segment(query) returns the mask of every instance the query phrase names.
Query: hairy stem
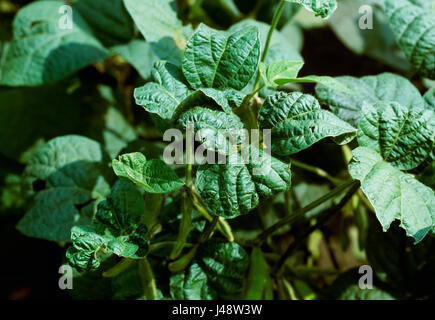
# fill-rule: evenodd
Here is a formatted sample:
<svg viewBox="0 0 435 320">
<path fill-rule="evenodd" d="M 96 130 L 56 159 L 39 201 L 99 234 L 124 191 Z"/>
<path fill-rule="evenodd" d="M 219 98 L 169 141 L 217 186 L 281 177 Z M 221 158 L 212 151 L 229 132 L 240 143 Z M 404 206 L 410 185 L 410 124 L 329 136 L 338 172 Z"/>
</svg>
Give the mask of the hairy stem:
<svg viewBox="0 0 435 320">
<path fill-rule="evenodd" d="M 359 181 L 351 180 L 337 187 L 325 195 L 306 206 L 300 209 L 295 211 L 292 215 L 286 216 L 264 231 L 254 240 L 254 244 L 259 245 L 271 235 L 282 227 L 288 224 L 295 223 L 305 219 L 305 213 L 317 207 L 327 201 L 339 195 L 350 186 L 358 185 L 359 188 Z"/>
</svg>

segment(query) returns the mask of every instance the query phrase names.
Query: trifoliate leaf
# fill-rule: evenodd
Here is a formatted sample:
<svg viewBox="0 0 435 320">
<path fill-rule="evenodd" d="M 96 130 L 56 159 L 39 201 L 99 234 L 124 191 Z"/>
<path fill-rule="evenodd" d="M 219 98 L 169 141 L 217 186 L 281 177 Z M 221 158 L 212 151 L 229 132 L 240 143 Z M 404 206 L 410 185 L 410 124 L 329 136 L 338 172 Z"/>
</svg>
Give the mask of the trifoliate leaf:
<svg viewBox="0 0 435 320">
<path fill-rule="evenodd" d="M 402 49 L 414 68 L 423 76 L 433 79 L 435 79 L 435 12 L 422 8 L 414 4 L 407 0 L 383 0 L 383 8 L 385 13 L 389 19 L 389 23 L 398 44 Z"/>
<path fill-rule="evenodd" d="M 247 213 L 253 209 L 258 205 L 260 197 L 268 197 L 281 191 L 287 190 L 290 186 L 291 182 L 290 166 L 272 157 L 266 153 L 251 146 L 242 148 L 242 154 L 231 154 L 226 160 L 226 164 L 208 164 L 199 166 L 197 173 L 196 187 L 201 197 L 211 212 L 216 215 L 228 218 L 233 218 Z"/>
<path fill-rule="evenodd" d="M 313 96 L 296 92 L 290 94 L 283 92 L 278 92 L 266 98 L 261 110 L 258 119 L 260 129 L 272 129 L 272 151 L 280 155 L 291 155 L 307 148 L 324 138 L 331 137 L 339 144 L 344 144 L 349 142 L 355 137 L 356 131 L 353 127 L 341 120 L 329 111 L 322 110 L 319 103 Z"/>
<path fill-rule="evenodd" d="M 229 33 L 212 29 L 203 24 L 201 24 L 189 40 L 186 46 L 182 66 L 183 72 L 188 82 L 195 90 L 203 87 L 220 89 L 225 88 L 233 88 L 239 90 L 245 87 L 255 73 L 259 59 L 260 51 L 260 44 L 259 40 L 258 29 L 254 27 L 249 27 L 244 30 L 238 31 L 233 33 Z"/>
<path fill-rule="evenodd" d="M 353 159 L 349 166 L 349 171 L 352 177 L 361 181 L 361 188 L 375 210 L 377 217 L 385 231 L 395 219 L 400 220 L 402 228 L 406 230 L 407 235 L 412 236 L 417 243 L 422 240 L 435 224 L 435 196 L 433 190 L 421 183 L 410 175 L 402 172 L 383 160 L 381 156 L 374 150 L 364 147 L 360 147 L 352 151 Z"/>
<path fill-rule="evenodd" d="M 432 156 L 434 146 L 435 134 L 435 115 L 433 110 L 431 110 L 414 106 L 410 108 L 405 107 L 395 102 L 388 103 L 384 102 L 373 105 L 367 103 L 363 104 L 362 117 L 359 124 L 358 135 L 359 146 L 368 147 L 376 151 L 381 155 L 383 159 L 399 169 L 404 170 L 410 170 L 418 166 L 425 161 L 425 159 Z"/>
<path fill-rule="evenodd" d="M 418 90 L 414 87 L 410 81 L 401 76 L 389 73 L 383 73 L 375 76 L 369 76 L 358 78 L 347 76 L 336 77 L 336 79 L 356 94 L 352 95 L 320 84 L 315 87 L 316 95 L 321 103 L 329 106 L 335 114 L 343 120 L 357 127 L 360 119 L 362 106 L 364 101 L 373 104 L 383 101 L 394 101 L 399 103 L 406 107 L 414 106 L 419 107 L 424 106 L 424 102 Z"/>
<path fill-rule="evenodd" d="M 164 193 L 176 190 L 182 187 L 184 183 L 166 163 L 159 159 L 147 160 L 145 156 L 141 153 L 136 152 L 120 156 L 118 160 L 117 159 L 113 160 L 112 165 L 117 176 L 128 179 L 144 188 L 148 193 Z"/>
<path fill-rule="evenodd" d="M 39 149 L 30 160 L 23 174 L 24 190 L 29 195 L 36 194 L 34 205 L 20 221 L 17 226 L 20 231 L 29 236 L 42 238 L 55 241 L 69 241 L 71 226 L 89 223 L 93 213 L 92 207 L 109 193 L 110 189 L 111 174 L 107 169 L 108 157 L 102 149 L 101 145 L 94 141 L 84 137 L 72 135 L 55 138 Z"/>
<path fill-rule="evenodd" d="M 169 120 L 171 119 L 174 111 L 177 107 L 189 94 L 189 90 L 183 81 L 183 76 L 180 69 L 173 64 L 166 62 L 160 61 L 155 64 L 153 71 L 152 69 L 153 82 L 150 82 L 143 86 L 135 89 L 134 96 L 137 104 L 143 106 L 149 113 L 155 113 L 164 119 Z"/>
<path fill-rule="evenodd" d="M 78 12 L 74 12 L 74 19 L 70 18 L 71 26 L 60 27 L 61 17 L 58 10 L 63 3 L 58 1 L 41 1 L 27 5 L 19 11 L 13 22 L 14 36 L 11 42 L 6 46 L 2 56 L 0 68 L 0 84 L 16 86 L 25 85 L 37 85 L 54 82 L 61 79 L 86 66 L 99 61 L 107 57 L 108 52 L 93 36 L 91 30 Z"/>
</svg>

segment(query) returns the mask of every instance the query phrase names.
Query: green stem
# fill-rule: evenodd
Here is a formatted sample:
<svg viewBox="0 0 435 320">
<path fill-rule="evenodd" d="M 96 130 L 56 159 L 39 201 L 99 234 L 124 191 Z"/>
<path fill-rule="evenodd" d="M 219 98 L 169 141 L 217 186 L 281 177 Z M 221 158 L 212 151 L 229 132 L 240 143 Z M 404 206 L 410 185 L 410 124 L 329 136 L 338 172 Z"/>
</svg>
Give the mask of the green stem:
<svg viewBox="0 0 435 320">
<path fill-rule="evenodd" d="M 314 173 L 315 174 L 328 180 L 335 185 L 338 185 L 343 182 L 339 179 L 335 178 L 328 173 L 324 170 L 320 168 L 306 164 L 302 162 L 293 159 L 289 161 L 292 165 L 303 170 Z"/>
<path fill-rule="evenodd" d="M 111 278 L 116 276 L 120 274 L 130 266 L 134 260 L 135 259 L 124 258 L 126 259 L 123 259 L 118 263 L 107 271 L 103 272 L 102 276 L 106 278 Z"/>
<path fill-rule="evenodd" d="M 333 215 L 341 210 L 353 196 L 358 190 L 360 186 L 360 182 L 353 182 L 352 186 L 340 201 L 339 203 L 333 206 L 329 209 L 326 212 L 318 221 L 315 225 L 310 227 L 305 233 L 298 237 L 297 241 L 295 241 L 291 244 L 289 246 L 285 252 L 281 257 L 274 269 L 273 273 L 277 274 L 280 270 L 289 256 L 296 250 L 305 238 L 317 229 L 324 225 L 326 221 L 328 221 Z"/>
<path fill-rule="evenodd" d="M 270 227 L 264 231 L 254 240 L 254 244 L 259 245 L 268 237 L 285 225 L 295 223 L 305 219 L 305 213 L 306 213 L 322 204 L 340 194 L 349 187 L 355 185 L 359 185 L 359 181 L 351 180 L 337 187 L 325 195 L 316 200 L 308 205 L 302 208 L 297 210 L 291 215 L 287 216 L 280 220 Z"/>
<path fill-rule="evenodd" d="M 261 62 L 264 62 L 266 58 L 270 45 L 273 33 L 277 26 L 283 11 L 286 2 L 285 0 L 281 0 L 276 11 L 272 20 L 270 28 L 267 37 L 266 43 L 261 58 Z M 257 75 L 257 76 L 254 87 L 254 92 L 258 90 L 260 81 L 260 73 L 258 70 Z"/>
<path fill-rule="evenodd" d="M 219 217 L 217 216 L 213 216 L 213 218 L 211 222 L 207 225 L 200 237 L 199 242 L 202 243 L 203 243 L 210 239 L 213 233 L 217 226 L 219 219 Z"/>
<path fill-rule="evenodd" d="M 146 258 L 139 260 L 139 271 L 142 282 L 145 297 L 149 300 L 158 300 L 157 288 L 156 283 L 153 272 L 151 266 L 149 262 Z"/>
<path fill-rule="evenodd" d="M 184 248 L 192 226 L 192 204 L 190 198 L 185 193 L 183 197 L 182 210 L 182 217 L 180 222 L 179 231 L 176 244 L 173 249 L 170 255 L 170 259 L 175 260 L 181 253 Z"/>
</svg>

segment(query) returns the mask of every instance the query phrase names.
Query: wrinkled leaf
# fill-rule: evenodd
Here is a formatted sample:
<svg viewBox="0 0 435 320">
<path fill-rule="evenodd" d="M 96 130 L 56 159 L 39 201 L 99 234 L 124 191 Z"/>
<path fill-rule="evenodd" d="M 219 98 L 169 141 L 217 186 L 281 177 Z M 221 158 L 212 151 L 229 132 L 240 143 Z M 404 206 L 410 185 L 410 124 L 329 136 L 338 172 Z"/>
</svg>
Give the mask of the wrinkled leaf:
<svg viewBox="0 0 435 320">
<path fill-rule="evenodd" d="M 219 89 L 228 87 L 240 90 L 246 86 L 256 71 L 260 53 L 260 44 L 259 40 L 258 29 L 254 27 L 249 27 L 244 30 L 229 33 L 212 29 L 203 24 L 201 24 L 189 40 L 186 46 L 182 66 L 183 72 L 188 82 L 194 89 L 198 89 L 202 87 Z"/>
<path fill-rule="evenodd" d="M 395 102 L 389 103 L 378 103 L 374 105 L 364 103 L 362 111 L 362 117 L 359 124 L 358 135 L 358 141 L 360 146 L 367 147 L 377 151 L 384 159 L 399 169 L 404 170 L 409 170 L 415 168 L 425 161 L 425 159 L 432 156 L 434 146 L 435 132 L 435 115 L 433 110 L 418 107 L 406 108 Z"/>
<path fill-rule="evenodd" d="M 309 147 L 315 143 L 327 137 L 333 137 L 337 143 L 342 144 L 349 143 L 354 137 L 357 130 L 328 111 L 321 109 L 320 105 L 316 99 L 310 95 L 295 92 L 290 94 L 283 92 L 277 92 L 266 99 L 261 109 L 258 120 L 260 129 L 272 129 L 272 151 L 281 155 L 290 155 L 296 153 Z"/>
</svg>

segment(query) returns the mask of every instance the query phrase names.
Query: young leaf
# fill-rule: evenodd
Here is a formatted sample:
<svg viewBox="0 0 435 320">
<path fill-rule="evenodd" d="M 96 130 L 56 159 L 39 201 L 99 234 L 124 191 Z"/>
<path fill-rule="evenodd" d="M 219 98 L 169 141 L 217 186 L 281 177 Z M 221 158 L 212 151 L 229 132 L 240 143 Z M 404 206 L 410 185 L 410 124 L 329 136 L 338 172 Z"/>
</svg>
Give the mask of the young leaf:
<svg viewBox="0 0 435 320">
<path fill-rule="evenodd" d="M 319 16 L 323 18 L 328 18 L 337 8 L 337 1 L 335 0 L 286 0 L 287 2 L 296 3 L 303 5 L 306 9 L 314 13 L 316 15 L 314 16 Z"/>
<path fill-rule="evenodd" d="M 327 137 L 333 137 L 336 142 L 340 144 L 344 144 L 350 142 L 355 136 L 357 130 L 328 111 L 322 110 L 317 100 L 310 95 L 296 92 L 290 94 L 283 92 L 277 92 L 266 99 L 261 109 L 258 119 L 258 124 L 261 129 L 272 129 L 272 151 L 280 155 L 290 155 L 296 153 L 309 147 L 315 143 Z"/>
<path fill-rule="evenodd" d="M 120 156 L 118 160 L 113 160 L 112 165 L 117 176 L 125 178 L 144 188 L 146 192 L 153 193 L 164 193 L 176 190 L 182 187 L 184 183 L 166 163 L 158 159 L 146 160 L 146 157 L 141 153 L 136 152 Z"/>
<path fill-rule="evenodd" d="M 373 105 L 365 103 L 362 110 L 362 117 L 359 124 L 358 135 L 359 146 L 368 147 L 376 151 L 381 155 L 383 159 L 399 169 L 404 170 L 410 170 L 418 166 L 425 161 L 426 158 L 433 156 L 434 141 L 435 135 L 435 118 L 434 111 L 429 109 L 414 107 L 410 108 L 404 107 L 395 102 L 387 103 L 384 102 Z"/>
<path fill-rule="evenodd" d="M 154 82 L 150 82 L 134 90 L 134 96 L 137 104 L 143 106 L 148 112 L 157 114 L 163 119 L 170 120 L 176 108 L 189 94 L 189 90 L 183 81 L 183 76 L 180 69 L 173 64 L 166 62 L 160 61 L 156 63 L 152 72 Z"/>
<path fill-rule="evenodd" d="M 352 177 L 361 181 L 361 188 L 375 210 L 377 217 L 385 231 L 389 228 L 390 224 L 396 219 L 401 220 L 401 227 L 406 230 L 407 235 L 412 236 L 417 243 L 422 240 L 425 236 L 435 225 L 435 196 L 432 190 L 415 179 L 410 175 L 402 172 L 383 160 L 381 156 L 374 150 L 364 147 L 360 147 L 352 151 L 353 159 L 349 166 L 349 171 Z"/>
<path fill-rule="evenodd" d="M 195 90 L 203 87 L 220 89 L 225 88 L 232 88 L 240 90 L 246 86 L 256 71 L 260 53 L 260 45 L 258 33 L 258 29 L 254 27 L 249 27 L 244 30 L 235 32 L 231 34 L 225 32 L 212 29 L 203 24 L 201 24 L 189 40 L 186 46 L 182 66 L 183 72 L 188 82 Z"/>
<path fill-rule="evenodd" d="M 24 187 L 29 195 L 36 194 L 34 205 L 18 223 L 17 228 L 26 235 L 56 241 L 70 241 L 70 229 L 75 225 L 87 224 L 93 215 L 93 207 L 98 200 L 102 200 L 109 192 L 111 178 L 107 169 L 108 157 L 97 142 L 84 137 L 72 135 L 55 138 L 39 149 L 30 160 L 23 174 Z"/>
<path fill-rule="evenodd" d="M 57 81 L 88 65 L 95 63 L 107 57 L 108 53 L 104 47 L 94 38 L 89 27 L 78 12 L 74 12 L 74 16 L 71 29 L 63 29 L 59 27 L 59 8 L 62 2 L 54 1 L 41 1 L 29 4 L 19 11 L 13 23 L 14 37 L 3 53 L 0 62 L 0 84 L 15 86 L 21 86 L 38 85 Z"/>
<path fill-rule="evenodd" d="M 172 0 L 124 0 L 124 4 L 140 31 L 147 41 L 156 42 L 161 41 L 165 38 L 173 39 L 176 45 L 180 50 L 184 50 L 186 40 L 185 31 L 183 28 L 182 23 L 177 17 L 177 13 L 176 2 Z"/>
<path fill-rule="evenodd" d="M 290 166 L 251 146 L 243 149 L 244 154 L 230 155 L 238 158 L 227 158 L 225 164 L 203 165 L 199 166 L 196 179 L 196 187 L 201 197 L 211 212 L 216 215 L 227 218 L 234 218 L 240 215 L 245 214 L 254 209 L 259 203 L 260 197 L 268 197 L 281 191 L 287 190 L 290 186 L 291 182 Z"/>
<path fill-rule="evenodd" d="M 316 95 L 321 103 L 329 106 L 335 114 L 343 120 L 357 127 L 360 119 L 362 106 L 364 101 L 373 104 L 383 101 L 394 101 L 399 103 L 406 107 L 414 106 L 417 107 L 424 107 L 424 102 L 419 92 L 409 80 L 401 76 L 389 73 L 384 73 L 374 76 L 368 76 L 360 78 L 356 78 L 348 76 L 337 77 L 336 79 L 357 94 L 351 95 L 329 87 L 320 84 L 315 87 Z"/>
<path fill-rule="evenodd" d="M 435 79 L 435 13 L 430 10 L 425 9 L 415 5 L 407 0 L 383 0 L 384 11 L 389 19 L 390 26 L 396 38 L 397 43 L 402 49 L 414 68 L 423 76 L 433 79 Z"/>
<path fill-rule="evenodd" d="M 286 79 L 293 79 L 297 78 L 299 72 L 305 63 L 301 61 L 278 61 L 274 62 L 267 67 L 262 63 L 260 63 L 260 70 L 262 74 L 264 80 L 267 85 L 272 86 L 279 86 L 283 85 L 287 83 Z"/>
</svg>

